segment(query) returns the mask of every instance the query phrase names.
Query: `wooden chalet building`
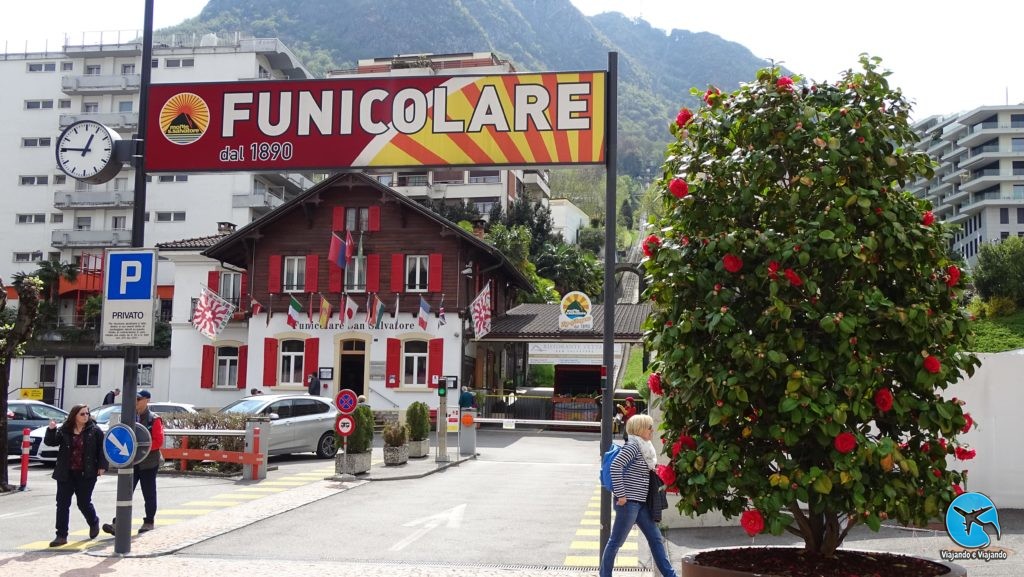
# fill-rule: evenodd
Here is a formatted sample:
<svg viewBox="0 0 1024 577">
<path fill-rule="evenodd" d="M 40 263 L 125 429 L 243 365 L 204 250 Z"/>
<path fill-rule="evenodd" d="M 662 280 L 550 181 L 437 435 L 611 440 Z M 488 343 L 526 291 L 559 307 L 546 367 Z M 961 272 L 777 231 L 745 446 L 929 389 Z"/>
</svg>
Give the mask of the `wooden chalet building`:
<svg viewBox="0 0 1024 577">
<path fill-rule="evenodd" d="M 172 395 L 203 406 L 220 406 L 256 387 L 268 393 L 305 391 L 307 374 L 333 375 L 322 380 L 322 396 L 334 395 L 343 387 L 365 395 L 374 408 L 401 408 L 436 395 L 435 388 L 444 377 L 457 376 L 460 384 L 472 381 L 482 386 L 494 360 L 476 359 L 468 306 L 490 281 L 492 316 L 500 316 L 510 307 L 516 290 L 532 290 L 529 280 L 493 246 L 363 173 L 343 173 L 325 180 L 247 226 L 209 241 L 202 253 L 185 241 L 161 246 L 161 254 L 180 253 L 173 258 L 180 273 L 189 262 L 206 270 L 179 275 L 187 286 L 176 287 L 186 295 L 199 296 L 200 282 L 238 302 L 241 311 L 212 342 L 183 322 L 177 323 L 172 345 Z M 344 241 L 350 234 L 355 248 L 344 270 L 329 260 L 332 233 Z M 383 302 L 383 318 L 376 327 L 367 324 L 368 305 L 378 307 Z M 320 325 L 321 296 L 334 308 L 326 328 Z M 289 324 L 289 308 L 293 300 L 303 309 L 295 326 Z M 353 318 L 343 320 L 345 296 L 359 307 Z M 421 325 L 421 299 L 431 310 Z M 223 275 L 237 275 L 242 278 L 222 283 Z M 204 389 L 225 394 L 202 395 Z M 190 258 L 180 252 L 191 248 Z M 438 318 L 443 305 L 445 319 Z"/>
</svg>

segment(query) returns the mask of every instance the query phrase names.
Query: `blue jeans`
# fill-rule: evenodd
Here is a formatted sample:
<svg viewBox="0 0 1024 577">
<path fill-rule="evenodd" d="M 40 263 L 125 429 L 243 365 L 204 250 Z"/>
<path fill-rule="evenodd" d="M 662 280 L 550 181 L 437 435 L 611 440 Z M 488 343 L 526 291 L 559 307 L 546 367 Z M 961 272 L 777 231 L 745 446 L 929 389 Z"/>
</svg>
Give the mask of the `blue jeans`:
<svg viewBox="0 0 1024 577">
<path fill-rule="evenodd" d="M 601 558 L 599 573 L 599 577 L 611 577 L 616 555 L 633 526 L 637 525 L 647 541 L 655 562 L 659 570 L 664 577 L 677 577 L 666 552 L 660 531 L 652 518 L 646 503 L 634 501 L 627 501 L 625 505 L 614 505 L 615 515 L 609 538 Z"/>
</svg>

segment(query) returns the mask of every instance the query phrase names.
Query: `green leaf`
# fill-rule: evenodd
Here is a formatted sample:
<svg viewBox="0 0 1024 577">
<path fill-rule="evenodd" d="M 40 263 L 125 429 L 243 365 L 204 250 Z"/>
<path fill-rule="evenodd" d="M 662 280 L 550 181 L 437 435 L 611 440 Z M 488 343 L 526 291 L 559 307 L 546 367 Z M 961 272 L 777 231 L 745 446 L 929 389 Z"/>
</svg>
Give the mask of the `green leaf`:
<svg viewBox="0 0 1024 577">
<path fill-rule="evenodd" d="M 832 482 L 830 478 L 826 475 L 822 475 L 816 479 L 812 485 L 813 489 L 817 492 L 821 494 L 829 494 L 832 489 Z"/>
<path fill-rule="evenodd" d="M 835 235 L 833 231 L 829 230 L 823 230 L 819 232 L 818 237 L 823 240 L 831 240 L 835 239 Z"/>
<path fill-rule="evenodd" d="M 785 397 L 781 402 L 779 408 L 780 412 L 787 413 L 793 411 L 799 404 L 799 400 L 795 398 L 791 397 Z"/>
</svg>

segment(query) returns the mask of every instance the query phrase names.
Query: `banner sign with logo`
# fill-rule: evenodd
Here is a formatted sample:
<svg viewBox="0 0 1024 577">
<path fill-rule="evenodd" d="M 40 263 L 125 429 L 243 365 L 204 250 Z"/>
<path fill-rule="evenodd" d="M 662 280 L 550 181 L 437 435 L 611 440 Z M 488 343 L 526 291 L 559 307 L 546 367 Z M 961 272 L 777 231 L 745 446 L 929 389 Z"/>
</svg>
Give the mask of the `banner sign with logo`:
<svg viewBox="0 0 1024 577">
<path fill-rule="evenodd" d="M 467 76 L 384 77 L 294 81 L 250 81 L 223 83 L 155 84 L 149 90 L 149 133 L 144 156 L 148 172 L 279 171 L 347 168 L 453 166 L 513 166 L 605 163 L 605 71 Z"/>
</svg>

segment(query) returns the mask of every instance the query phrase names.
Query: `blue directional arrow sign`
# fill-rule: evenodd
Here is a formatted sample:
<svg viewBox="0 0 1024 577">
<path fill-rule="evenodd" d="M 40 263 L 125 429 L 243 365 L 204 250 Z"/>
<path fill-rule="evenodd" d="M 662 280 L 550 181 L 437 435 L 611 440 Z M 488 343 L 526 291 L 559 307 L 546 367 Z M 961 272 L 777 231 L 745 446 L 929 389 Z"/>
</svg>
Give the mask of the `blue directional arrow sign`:
<svg viewBox="0 0 1024 577">
<path fill-rule="evenodd" d="M 136 437 L 132 428 L 124 424 L 117 424 L 110 428 L 105 436 L 103 445 L 104 453 L 110 465 L 115 468 L 130 466 L 136 453 L 137 445 Z"/>
</svg>

